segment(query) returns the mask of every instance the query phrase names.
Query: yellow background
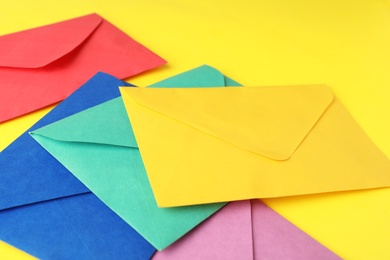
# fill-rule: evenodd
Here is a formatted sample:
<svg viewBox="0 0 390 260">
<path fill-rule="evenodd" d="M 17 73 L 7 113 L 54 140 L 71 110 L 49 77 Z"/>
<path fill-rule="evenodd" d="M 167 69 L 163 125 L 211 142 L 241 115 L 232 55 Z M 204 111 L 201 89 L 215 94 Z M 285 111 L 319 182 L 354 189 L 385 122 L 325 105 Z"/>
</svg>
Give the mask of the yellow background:
<svg viewBox="0 0 390 260">
<path fill-rule="evenodd" d="M 0 35 L 34 27 L 94 12 L 99 14 L 167 60 L 168 64 L 156 70 L 135 77 L 128 82 L 143 86 L 203 64 L 211 65 L 242 84 L 249 86 L 323 83 L 328 84 L 360 125 L 385 154 L 390 157 L 390 2 L 383 0 L 272 0 L 217 0 L 184 1 L 130 0 L 75 0 L 61 1 L 47 0 L 35 1 L 20 0 L 16 1 L 3 1 L 0 5 Z M 292 222 L 345 259 L 390 259 L 389 241 L 390 233 L 390 188 L 375 190 L 346 192 L 264 200 L 265 202 Z M 0 125 L 0 151 L 13 140 L 47 112 L 49 108 Z M 25 260 L 26 256 L 0 243 L 0 259 L 12 254 Z M 127 61 L 120 61 L 125 67 Z"/>
</svg>

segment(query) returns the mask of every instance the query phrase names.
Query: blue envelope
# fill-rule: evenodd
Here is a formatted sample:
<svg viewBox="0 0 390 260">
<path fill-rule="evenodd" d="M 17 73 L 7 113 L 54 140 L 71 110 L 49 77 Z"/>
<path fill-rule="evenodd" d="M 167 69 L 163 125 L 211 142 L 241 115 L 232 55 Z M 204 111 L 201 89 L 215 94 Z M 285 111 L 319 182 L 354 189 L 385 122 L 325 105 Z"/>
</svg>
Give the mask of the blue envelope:
<svg viewBox="0 0 390 260">
<path fill-rule="evenodd" d="M 126 223 L 106 206 L 66 169 L 44 149 L 26 132 L 0 154 L 0 239 L 38 258 L 48 259 L 148 259 L 156 250 Z M 103 73 L 98 73 L 74 93 L 56 107 L 29 130 L 31 131 L 116 97 L 120 96 L 118 86 L 129 84 Z"/>
<path fill-rule="evenodd" d="M 137 231 L 157 249 L 161 250 L 174 242 L 222 207 L 225 203 L 219 203 L 171 208 L 159 208 L 156 203 L 138 148 L 123 102 L 121 98 L 116 98 L 31 132 L 34 138 L 108 206 Z M 199 87 L 222 86 L 235 83 L 216 70 L 207 66 L 202 66 L 152 85 L 151 87 Z"/>
</svg>

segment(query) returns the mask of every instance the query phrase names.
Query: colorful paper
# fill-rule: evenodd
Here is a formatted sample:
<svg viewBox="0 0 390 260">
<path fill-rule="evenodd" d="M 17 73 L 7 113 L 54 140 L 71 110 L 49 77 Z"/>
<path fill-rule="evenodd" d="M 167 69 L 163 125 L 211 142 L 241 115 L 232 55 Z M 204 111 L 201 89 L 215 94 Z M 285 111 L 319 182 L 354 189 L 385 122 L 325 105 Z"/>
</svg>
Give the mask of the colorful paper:
<svg viewBox="0 0 390 260">
<path fill-rule="evenodd" d="M 266 198 L 361 189 L 367 189 L 390 186 L 390 162 L 382 152 L 375 146 L 336 98 L 327 86 L 299 86 L 186 89 L 121 88 L 121 92 L 158 205 L 164 207 L 190 205 L 257 198 Z"/>
<path fill-rule="evenodd" d="M 186 259 L 186 260 L 197 259 L 209 260 L 216 259 L 240 259 L 244 260 L 263 259 L 271 260 L 274 259 L 298 259 L 302 260 L 317 259 L 319 260 L 342 259 L 267 206 L 258 200 L 242 201 L 231 202 L 192 231 L 174 244 L 162 251 L 155 253 L 152 259 L 157 260 Z"/>
<path fill-rule="evenodd" d="M 166 63 L 165 61 L 125 34 L 97 14 L 91 14 L 85 16 L 12 34 L 0 36 L 0 122 L 5 121 L 58 102 L 65 98 L 96 73 L 101 70 L 120 78 L 126 78 Z M 127 60 L 129 64 L 125 65 L 119 61 Z"/>
<path fill-rule="evenodd" d="M 162 251 L 156 252 L 152 258 L 154 260 L 161 260 L 182 259 L 191 260 L 200 259 L 204 260 L 211 259 L 239 259 L 244 260 L 249 259 L 254 260 L 252 232 L 252 219 L 250 205 L 250 201 L 241 201 L 228 204 L 219 211 L 198 226 L 175 243 Z"/>
<path fill-rule="evenodd" d="M 89 13 L 96 12 L 135 39 L 169 60 L 171 64 L 131 79 L 135 85 L 145 86 L 188 69 L 200 63 L 208 63 L 247 86 L 264 86 L 327 83 L 341 102 L 378 147 L 390 158 L 390 126 L 387 122 L 390 117 L 390 76 L 388 72 L 390 67 L 390 2 L 381 0 L 317 1 L 304 0 L 288 1 L 226 1 L 222 0 L 180 1 L 163 2 L 156 0 L 145 1 L 99 0 L 39 1 L 20 0 L 1 2 L 0 15 L 0 35 Z M 266 199 L 268 205 L 337 251 L 344 259 L 390 259 L 389 241 L 390 233 L 390 188 L 379 189 Z M 23 128 L 19 122 L 25 119 L 0 125 L 0 141 L 3 150 L 11 141 L 9 134 Z M 41 114 L 28 117 L 32 123 L 41 118 Z M 0 250 L 0 258 L 5 253 Z"/>
<path fill-rule="evenodd" d="M 22 251 L 17 249 L 18 248 L 13 247 L 6 243 L 2 241 L 0 241 L 0 256 L 6 259 L 23 260 L 34 260 L 38 259 Z"/>
<path fill-rule="evenodd" d="M 105 205 L 92 193 L 88 193 L 80 195 L 41 202 L 36 204 L 25 205 L 20 207 L 0 211 L 0 239 L 40 259 L 149 259 L 156 249 L 151 245 L 131 227 Z"/>
<path fill-rule="evenodd" d="M 26 132 L 0 154 L 0 239 L 41 259 L 78 259 L 115 258 L 120 259 L 127 258 L 142 259 L 150 257 L 155 250 L 151 245 L 106 206 L 81 183 L 48 153 Z M 98 73 L 68 98 L 62 102 L 31 128 L 35 129 L 105 101 L 119 96 L 118 86 L 128 84 L 104 73 Z"/>
<path fill-rule="evenodd" d="M 117 98 L 36 130 L 32 132 L 32 136 L 49 152 L 104 202 L 159 250 L 164 249 L 189 231 L 224 205 L 223 203 L 166 209 L 158 208 L 143 165 L 136 141 L 134 136 L 121 98 Z M 174 87 L 184 87 L 192 85 L 210 86 L 225 85 L 225 78 L 230 84 L 235 83 L 226 78 L 219 72 L 209 66 L 203 66 L 155 84 L 151 87 L 169 86 Z"/>
</svg>

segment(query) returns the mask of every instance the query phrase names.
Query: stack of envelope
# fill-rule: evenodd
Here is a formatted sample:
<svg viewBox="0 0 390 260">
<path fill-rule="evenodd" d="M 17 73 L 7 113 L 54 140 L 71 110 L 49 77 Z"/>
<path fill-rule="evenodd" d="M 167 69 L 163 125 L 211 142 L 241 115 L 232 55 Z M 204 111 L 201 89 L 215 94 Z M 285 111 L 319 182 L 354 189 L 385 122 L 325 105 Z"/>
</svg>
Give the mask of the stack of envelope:
<svg viewBox="0 0 390 260">
<path fill-rule="evenodd" d="M 96 14 L 39 28 L 0 37 L 0 70 L 0 120 L 5 121 L 62 100 L 57 106 L 4 150 L 0 155 L 0 239 L 40 259 L 339 259 L 341 258 L 260 201 L 265 198 L 385 187 L 390 186 L 390 162 L 362 131 L 328 87 L 319 85 L 267 87 L 244 87 L 212 67 L 204 65 L 143 88 L 133 86 L 122 79 L 163 64 L 165 61 L 126 35 Z M 45 36 L 48 42 L 38 41 Z M 62 35 L 71 35 L 64 41 Z M 11 101 L 16 105 L 9 109 Z"/>
</svg>

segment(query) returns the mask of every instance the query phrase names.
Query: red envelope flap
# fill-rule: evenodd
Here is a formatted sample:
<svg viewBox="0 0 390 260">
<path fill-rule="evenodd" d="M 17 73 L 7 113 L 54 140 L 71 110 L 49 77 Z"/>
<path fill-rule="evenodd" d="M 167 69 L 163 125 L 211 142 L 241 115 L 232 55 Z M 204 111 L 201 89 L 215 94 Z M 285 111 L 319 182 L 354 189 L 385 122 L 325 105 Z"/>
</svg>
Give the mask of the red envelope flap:
<svg viewBox="0 0 390 260">
<path fill-rule="evenodd" d="M 96 14 L 91 14 L 85 16 L 23 31 L 5 35 L 0 37 L 0 66 L 4 67 L 27 68 L 37 68 L 42 67 L 64 56 L 76 48 L 88 38 L 100 24 L 103 19 Z"/>
</svg>

